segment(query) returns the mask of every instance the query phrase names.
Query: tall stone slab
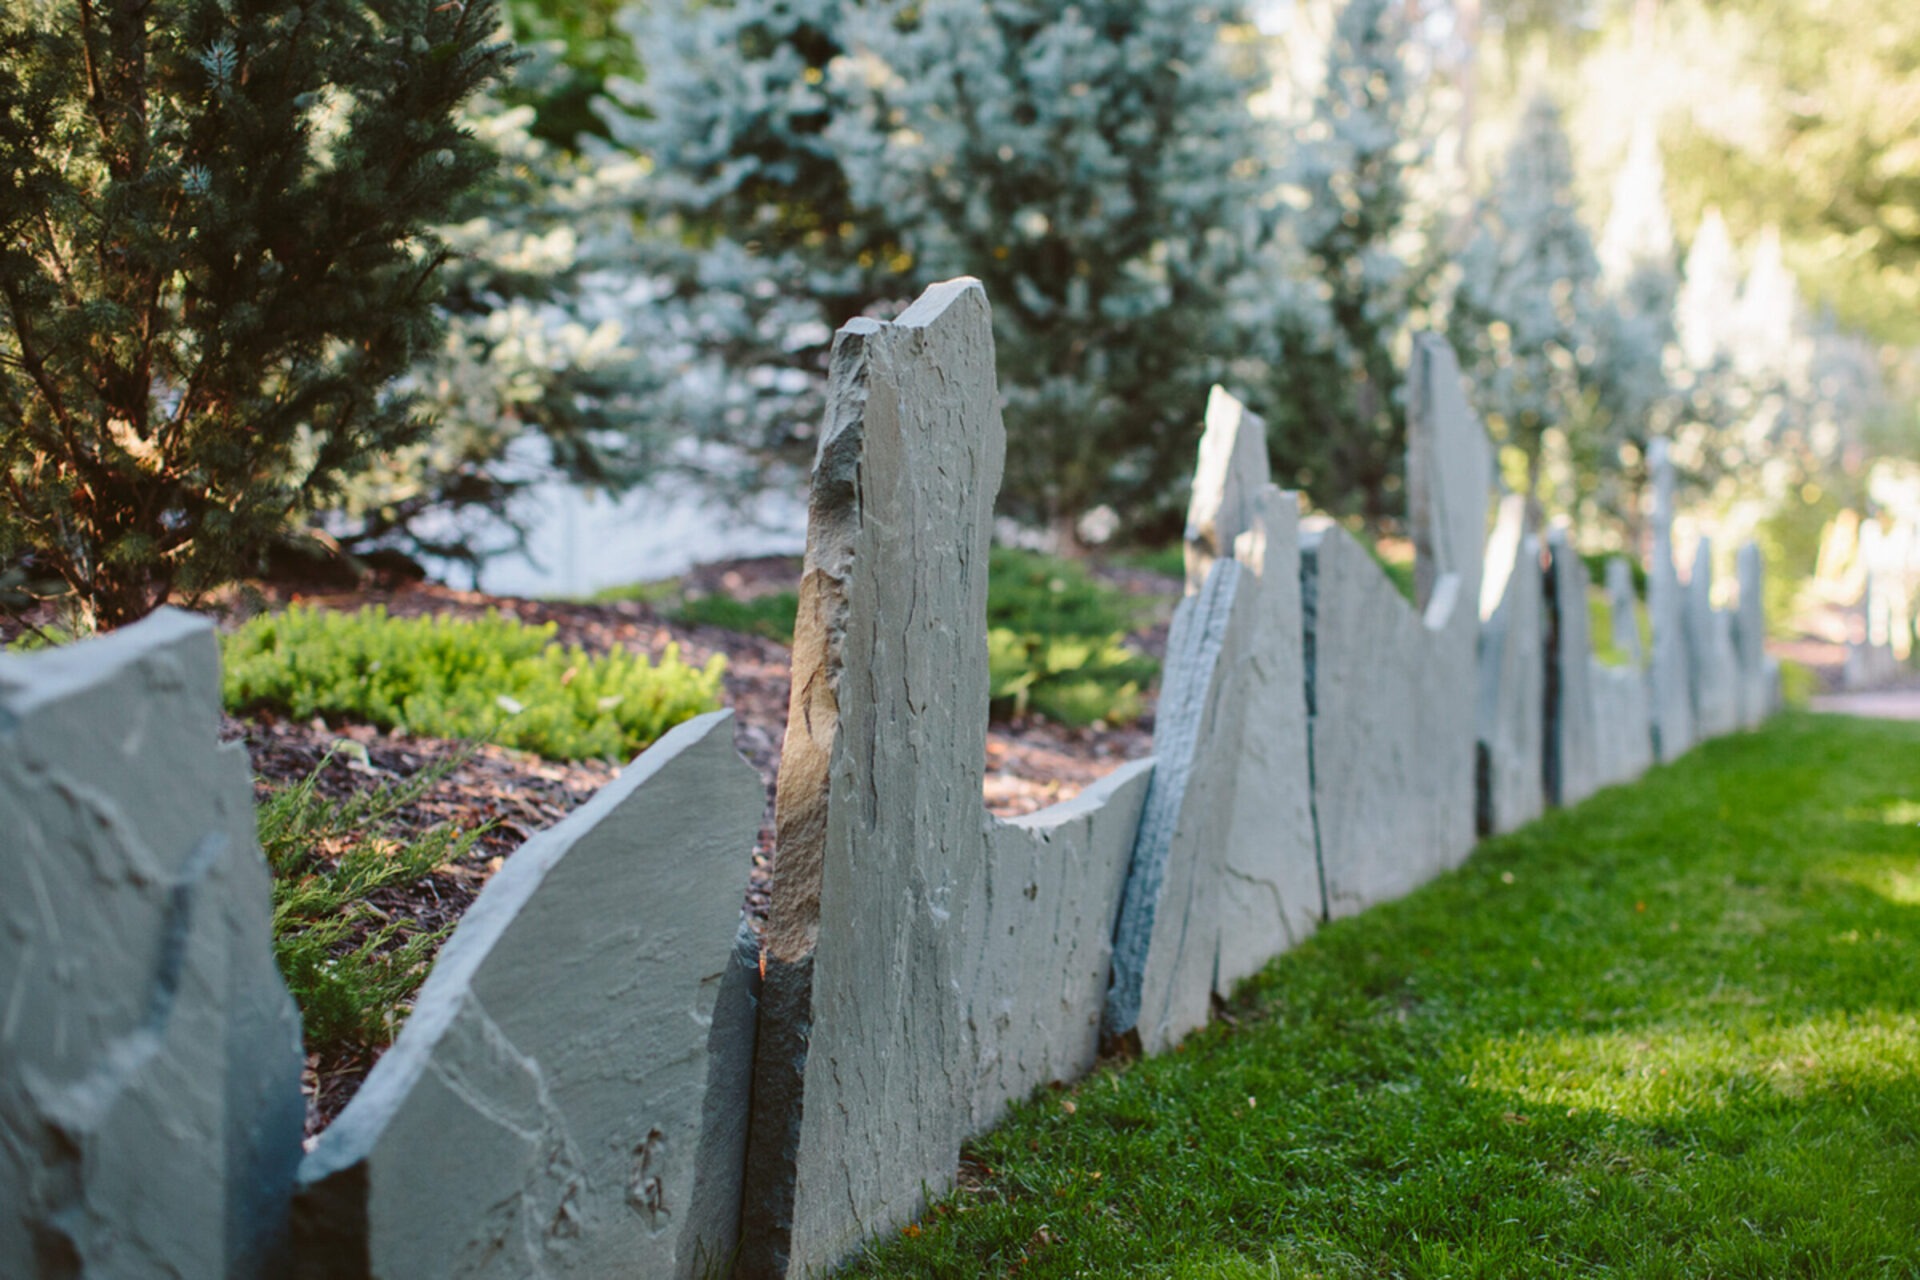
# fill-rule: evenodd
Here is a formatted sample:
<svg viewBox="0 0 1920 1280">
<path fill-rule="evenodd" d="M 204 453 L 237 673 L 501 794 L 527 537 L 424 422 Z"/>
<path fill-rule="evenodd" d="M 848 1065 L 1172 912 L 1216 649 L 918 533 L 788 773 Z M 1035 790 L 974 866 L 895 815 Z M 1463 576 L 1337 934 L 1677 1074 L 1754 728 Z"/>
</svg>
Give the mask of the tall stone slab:
<svg viewBox="0 0 1920 1280">
<path fill-rule="evenodd" d="M 630 1275 L 697 1277 L 720 1265 L 732 1250 L 739 1209 L 752 1050 L 752 950 L 740 957 L 736 934 L 765 794 L 756 774 L 732 748 L 732 712 L 715 712 L 675 727 L 583 806 L 515 851 L 464 916 L 441 952 L 398 1039 L 304 1161 L 298 1218 L 301 1276 L 411 1280 Z"/>
<path fill-rule="evenodd" d="M 1599 767 L 1599 717 L 1594 680 L 1588 593 L 1591 581 L 1585 564 L 1570 546 L 1564 528 L 1555 527 L 1548 535 L 1549 609 L 1553 639 L 1550 654 L 1546 772 L 1546 792 L 1551 803 L 1563 806 L 1577 803 L 1603 785 Z"/>
<path fill-rule="evenodd" d="M 983 804 L 988 683 L 985 608 L 991 515 L 1004 453 L 988 302 L 976 280 L 935 285 L 893 323 L 853 320 L 835 337 L 827 417 L 815 466 L 787 734 L 776 804 L 777 837 L 759 1027 L 740 1276 L 824 1275 L 866 1236 L 897 1227 L 953 1181 L 962 1140 L 1038 1083 L 1079 1075 L 1094 1061 L 1119 898 L 1153 767 L 1134 765 L 1065 805 L 1008 824 L 992 821 Z"/>
<path fill-rule="evenodd" d="M 299 1020 L 273 962 L 269 876 L 256 841 L 250 774 L 244 746 L 219 744 L 219 652 L 211 624 L 183 612 L 165 610 L 111 635 L 34 655 L 0 655 L 0 922 L 0 1248 L 0 1273 L 8 1276 L 253 1277 L 280 1266 L 304 1115 Z"/>
<path fill-rule="evenodd" d="M 1695 732 L 1699 739 L 1718 737 L 1733 731 L 1740 723 L 1739 673 L 1731 614 L 1714 608 L 1712 600 L 1712 546 L 1704 537 L 1699 543 L 1687 588 L 1684 621 L 1690 687 L 1692 691 Z"/>
<path fill-rule="evenodd" d="M 1652 550 L 1647 579 L 1647 602 L 1652 631 L 1651 654 L 1648 671 L 1654 742 L 1657 757 L 1662 763 L 1676 760 L 1693 746 L 1696 736 L 1685 626 L 1685 601 L 1675 568 L 1671 532 L 1674 515 L 1675 478 L 1666 440 L 1653 440 L 1648 454 L 1654 489 Z"/>
<path fill-rule="evenodd" d="M 1248 616 L 1244 642 L 1223 653 L 1221 696 L 1240 704 L 1241 734 L 1237 743 L 1211 736 L 1209 745 L 1238 774 L 1221 850 L 1224 864 L 1216 911 L 1218 940 L 1214 987 L 1222 997 L 1276 954 L 1306 938 L 1321 919 L 1322 899 L 1311 817 L 1299 582 L 1299 497 L 1269 483 L 1266 424 L 1223 388 L 1212 388 L 1185 530 L 1190 595 L 1199 593 L 1214 562 L 1230 557 L 1246 572 L 1237 589 Z M 1162 765 L 1161 801 L 1165 801 L 1173 772 L 1168 751 L 1155 748 Z"/>
<path fill-rule="evenodd" d="M 1519 494 L 1504 498 L 1487 549 L 1480 598 L 1477 791 L 1476 827 L 1481 834 L 1510 831 L 1539 816 L 1545 803 L 1546 629 L 1539 540 L 1526 531 L 1526 502 Z"/>
<path fill-rule="evenodd" d="M 1596 728 L 1596 766 L 1598 786 L 1617 785 L 1638 778 L 1653 762 L 1651 707 L 1647 677 L 1643 664 L 1631 571 L 1626 561 L 1615 557 L 1607 562 L 1606 585 L 1610 616 L 1609 625 L 1615 648 L 1626 657 L 1617 667 L 1594 660 L 1591 665 Z"/>
<path fill-rule="evenodd" d="M 1368 554 L 1336 526 L 1316 525 L 1303 532 L 1301 547 L 1314 807 L 1328 914 L 1342 916 L 1405 892 L 1464 859 L 1474 842 L 1478 623 L 1473 587 L 1480 581 L 1492 465 L 1490 447 L 1463 394 L 1456 360 L 1443 340 L 1424 335 L 1415 342 L 1409 399 L 1409 498 L 1416 553 L 1417 609 L 1410 609 Z"/>
<path fill-rule="evenodd" d="M 1736 555 L 1739 595 L 1733 636 L 1739 675 L 1739 704 L 1741 725 L 1748 728 L 1758 727 L 1772 712 L 1772 694 L 1765 650 L 1764 563 L 1758 546 L 1751 541 L 1742 545 Z"/>
<path fill-rule="evenodd" d="M 1605 573 L 1605 587 L 1610 613 L 1610 632 L 1614 648 L 1624 655 L 1623 665 L 1639 671 L 1645 663 L 1636 606 L 1637 596 L 1633 582 L 1631 566 L 1623 558 L 1613 557 L 1608 560 Z"/>
<path fill-rule="evenodd" d="M 1206 1023 L 1210 1010 L 1220 944 L 1219 904 L 1224 891 L 1246 707 L 1235 695 L 1234 673 L 1249 643 L 1252 585 L 1237 560 L 1215 560 L 1200 590 L 1178 605 L 1169 636 L 1154 736 L 1156 767 L 1140 821 L 1114 938 L 1113 973 L 1102 1033 L 1110 1040 L 1130 1040 L 1147 1053 L 1159 1051 Z"/>
</svg>

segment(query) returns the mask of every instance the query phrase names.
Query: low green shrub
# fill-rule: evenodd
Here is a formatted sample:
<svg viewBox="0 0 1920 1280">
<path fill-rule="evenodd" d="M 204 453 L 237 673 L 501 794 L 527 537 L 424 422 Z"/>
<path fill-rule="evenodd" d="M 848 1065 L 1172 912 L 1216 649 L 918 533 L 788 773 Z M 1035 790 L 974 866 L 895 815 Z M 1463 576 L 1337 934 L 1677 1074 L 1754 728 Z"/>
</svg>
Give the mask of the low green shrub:
<svg viewBox="0 0 1920 1280">
<path fill-rule="evenodd" d="M 999 716 L 1037 714 L 1070 726 L 1131 721 L 1143 712 L 1141 688 L 1157 674 L 1158 662 L 1126 646 L 1123 638 L 1139 617 L 1139 605 L 1122 591 L 1093 577 L 1081 564 L 1007 547 L 991 552 L 988 595 L 989 659 L 993 711 Z"/>
<path fill-rule="evenodd" d="M 713 626 L 738 633 L 756 635 L 788 645 L 792 644 L 799 597 L 793 592 L 780 592 L 740 600 L 716 593 L 686 599 L 670 616 L 680 624 Z"/>
<path fill-rule="evenodd" d="M 485 738 L 555 759 L 624 759 L 646 746 L 674 725 L 718 706 L 724 660 L 717 656 L 700 669 L 685 664 L 671 647 L 656 666 L 644 656 L 619 650 L 599 657 L 555 643 L 553 625 L 530 626 L 497 614 L 474 620 L 443 618 L 394 619 L 380 607 L 341 613 L 297 606 L 253 619 L 223 640 L 224 694 L 230 710 L 268 707 L 299 718 L 326 714 L 442 738 Z"/>
<path fill-rule="evenodd" d="M 259 837 L 272 877 L 274 953 L 302 1016 L 307 1050 L 327 1058 L 370 1052 L 390 1043 L 446 929 L 428 930 L 409 920 L 390 918 L 368 900 L 379 891 L 416 882 L 441 865 L 468 855 L 485 828 L 459 833 L 444 825 L 406 839 L 390 835 L 392 815 L 419 799 L 462 761 L 456 756 L 401 782 L 386 784 L 341 800 L 322 796 L 316 784 L 331 762 L 331 755 L 306 778 L 271 795 L 258 809 Z"/>
</svg>

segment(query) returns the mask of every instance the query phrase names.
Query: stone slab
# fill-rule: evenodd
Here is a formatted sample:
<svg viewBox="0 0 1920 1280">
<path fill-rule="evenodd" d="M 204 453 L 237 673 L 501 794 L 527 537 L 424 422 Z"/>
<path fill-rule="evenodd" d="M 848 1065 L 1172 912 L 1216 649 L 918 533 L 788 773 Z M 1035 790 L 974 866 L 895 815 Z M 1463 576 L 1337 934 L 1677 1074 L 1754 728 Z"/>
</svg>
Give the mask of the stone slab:
<svg viewBox="0 0 1920 1280">
<path fill-rule="evenodd" d="M 1223 652 L 1222 694 L 1243 704 L 1239 742 L 1214 741 L 1211 749 L 1237 773 L 1232 808 L 1222 835 L 1222 868 L 1217 906 L 1215 993 L 1225 998 L 1235 983 L 1260 970 L 1273 956 L 1304 939 L 1318 925 L 1323 907 L 1312 827 L 1299 590 L 1299 496 L 1270 484 L 1266 423 L 1218 385 L 1210 393 L 1185 530 L 1190 595 L 1198 592 L 1214 562 L 1230 557 L 1247 572 L 1237 588 L 1248 616 L 1244 642 Z"/>
<path fill-rule="evenodd" d="M 1610 612 L 1610 631 L 1613 647 L 1624 656 L 1623 665 L 1638 670 L 1644 667 L 1645 662 L 1636 606 L 1637 596 L 1633 583 L 1631 567 L 1625 559 L 1613 557 L 1607 561 L 1604 583 Z"/>
<path fill-rule="evenodd" d="M 1591 665 L 1594 696 L 1597 783 L 1601 786 L 1617 785 L 1638 778 L 1654 763 L 1650 691 L 1642 654 L 1631 569 L 1625 559 L 1608 559 L 1605 575 L 1610 630 L 1615 648 L 1627 659 L 1617 667 L 1594 660 Z"/>
<path fill-rule="evenodd" d="M 587 803 L 515 851 L 464 915 L 430 972 L 398 1039 L 302 1164 L 299 1215 L 303 1276 L 407 1278 L 646 1275 L 694 1277 L 731 1250 L 744 1134 L 722 1151 L 707 1136 L 711 1085 L 731 1087 L 726 1109 L 744 1112 L 752 1040 L 740 1038 L 736 933 L 764 800 L 758 776 L 734 751 L 732 713 L 716 711 L 672 729 Z M 730 1233 L 714 1240 L 689 1238 L 689 1223 L 718 1221 Z M 694 1206 L 694 1188 L 703 1176 L 720 1212 Z M 722 1167 L 701 1169 L 702 1142 Z M 734 1039 L 713 1042 L 730 1020 Z"/>
<path fill-rule="evenodd" d="M 1154 735 L 1156 767 L 1141 817 L 1114 940 L 1113 975 L 1102 1033 L 1110 1040 L 1131 1039 L 1145 1052 L 1162 1050 L 1204 1024 L 1210 1012 L 1219 946 L 1219 902 L 1224 886 L 1245 705 L 1234 693 L 1233 672 L 1248 642 L 1250 577 L 1235 559 L 1214 560 L 1199 592 L 1184 599 L 1176 609 L 1168 640 Z"/>
<path fill-rule="evenodd" d="M 1693 747 L 1696 736 L 1686 634 L 1686 604 L 1675 567 L 1672 540 L 1675 478 L 1666 440 L 1654 440 L 1649 449 L 1649 463 L 1654 489 L 1651 556 L 1647 578 L 1647 601 L 1652 637 L 1648 674 L 1654 742 L 1657 759 L 1664 763 L 1678 759 Z"/>
<path fill-rule="evenodd" d="M 1751 541 L 1740 546 L 1736 556 L 1739 595 L 1733 636 L 1738 665 L 1740 721 L 1745 728 L 1758 727 L 1773 711 L 1765 654 L 1766 625 L 1764 607 L 1764 564 L 1759 547 Z"/>
<path fill-rule="evenodd" d="M 1554 528 L 1548 535 L 1549 612 L 1554 639 L 1550 651 L 1546 789 L 1550 803 L 1561 806 L 1576 804 L 1603 785 L 1599 764 L 1599 713 L 1594 682 L 1588 594 L 1591 581 L 1586 565 L 1570 546 L 1564 528 Z"/>
<path fill-rule="evenodd" d="M 959 996 L 960 919 L 982 873 L 986 820 L 983 802 L 987 692 L 985 609 L 992 508 L 1004 457 L 989 306 L 977 281 L 936 284 L 891 324 L 857 318 L 835 336 L 826 420 L 813 477 L 807 550 L 794 648 L 793 692 L 777 797 L 777 842 L 767 943 L 769 989 L 782 985 L 780 1027 L 762 1019 L 763 1049 L 756 1070 L 754 1177 L 742 1274 L 811 1274 L 829 1269 L 868 1233 L 902 1223 L 920 1210 L 923 1193 L 949 1185 L 969 1116 L 971 1037 Z"/>
<path fill-rule="evenodd" d="M 1704 538 L 1698 543 L 1691 576 L 1686 588 L 1685 628 L 1689 682 L 1692 691 L 1695 733 L 1701 740 L 1718 737 L 1734 731 L 1740 725 L 1740 691 L 1738 658 L 1735 651 L 1731 614 L 1715 608 L 1712 601 L 1712 549 L 1710 541 Z"/>
<path fill-rule="evenodd" d="M 243 746 L 219 744 L 220 682 L 214 628 L 205 620 L 166 608 L 112 635 L 33 655 L 0 654 L 0 809 L 8 831 L 0 859 L 0 992 L 0 1273 L 8 1276 L 211 1277 L 268 1274 L 280 1264 L 304 1114 L 299 1021 L 271 956 L 269 875 L 256 842 L 250 771 Z"/>
<path fill-rule="evenodd" d="M 1067 802 L 989 827 L 985 864 L 963 922 L 964 956 L 959 978 L 975 1053 L 975 1076 L 969 1092 L 968 1129 L 979 1132 L 998 1122 L 1007 1107 L 1046 1083 L 1075 1081 L 1092 1068 L 1099 1054 L 1118 910 L 1155 761 L 1143 760 L 1124 765 Z"/>
<path fill-rule="evenodd" d="M 1545 619 L 1539 540 L 1526 531 L 1526 499 L 1512 494 L 1503 500 L 1488 545 L 1480 598 L 1479 683 L 1476 722 L 1478 739 L 1476 828 L 1482 835 L 1513 830 L 1539 816 L 1544 807 L 1546 686 Z"/>
</svg>

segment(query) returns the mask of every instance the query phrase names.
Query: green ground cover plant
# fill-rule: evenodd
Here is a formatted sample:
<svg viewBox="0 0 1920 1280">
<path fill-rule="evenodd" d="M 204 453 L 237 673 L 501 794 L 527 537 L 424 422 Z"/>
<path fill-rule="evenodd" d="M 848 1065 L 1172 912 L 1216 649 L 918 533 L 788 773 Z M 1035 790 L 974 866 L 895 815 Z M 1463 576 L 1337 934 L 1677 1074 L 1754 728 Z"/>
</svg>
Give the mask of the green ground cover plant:
<svg viewBox="0 0 1920 1280">
<path fill-rule="evenodd" d="M 717 655 L 703 667 L 688 666 L 671 647 L 656 665 L 641 654 L 619 651 L 597 656 L 555 643 L 553 625 L 529 626 L 495 613 L 481 619 L 391 618 L 379 606 L 347 614 L 294 605 L 281 613 L 259 615 L 223 639 L 224 698 L 234 712 L 266 707 L 300 718 L 332 715 L 441 738 L 483 738 L 555 759 L 627 759 L 679 722 L 718 707 L 724 660 Z"/>
<path fill-rule="evenodd" d="M 988 595 L 989 663 L 993 712 L 999 716 L 1037 714 L 1063 724 L 1122 723 L 1137 718 L 1143 710 L 1141 691 L 1158 673 L 1158 662 L 1126 645 L 1125 637 L 1141 617 L 1141 604 L 1121 590 L 1096 578 L 1080 563 L 1012 548 L 994 548 L 991 553 Z"/>
<path fill-rule="evenodd" d="M 326 1060 L 376 1050 L 391 1042 L 426 971 L 428 961 L 448 930 L 426 930 L 404 918 L 390 918 L 372 901 L 381 891 L 406 886 L 446 863 L 469 855 L 486 827 L 461 832 L 444 825 L 411 836 L 395 834 L 393 816 L 422 797 L 465 759 L 450 756 L 403 781 L 386 783 L 343 799 L 328 798 L 317 789 L 320 777 L 333 763 L 330 754 L 310 775 L 269 795 L 258 807 L 259 838 L 272 876 L 273 930 L 275 957 L 301 1012 L 306 1048 Z"/>
<path fill-rule="evenodd" d="M 1790 713 L 1759 733 L 1712 741 L 1671 766 L 1482 846 L 1465 866 L 1406 899 L 1331 925 L 1245 986 L 1221 1021 L 1161 1058 L 1104 1067 L 1075 1088 L 1041 1093 L 969 1150 L 971 1182 L 856 1270 L 874 1276 L 1472 1277 L 1487 1276 L 1912 1276 L 1920 1266 L 1920 875 L 1920 726 Z"/>
</svg>

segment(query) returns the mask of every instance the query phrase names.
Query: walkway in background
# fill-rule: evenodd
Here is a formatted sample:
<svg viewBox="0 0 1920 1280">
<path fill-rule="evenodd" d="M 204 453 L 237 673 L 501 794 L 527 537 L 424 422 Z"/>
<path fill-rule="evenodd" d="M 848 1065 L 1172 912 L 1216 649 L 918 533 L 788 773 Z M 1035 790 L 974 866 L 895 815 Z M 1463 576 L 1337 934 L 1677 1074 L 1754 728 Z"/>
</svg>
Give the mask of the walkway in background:
<svg viewBox="0 0 1920 1280">
<path fill-rule="evenodd" d="M 1920 687 L 1901 688 L 1820 695 L 1811 698 L 1810 707 L 1813 711 L 1892 720 L 1920 720 Z"/>
</svg>

